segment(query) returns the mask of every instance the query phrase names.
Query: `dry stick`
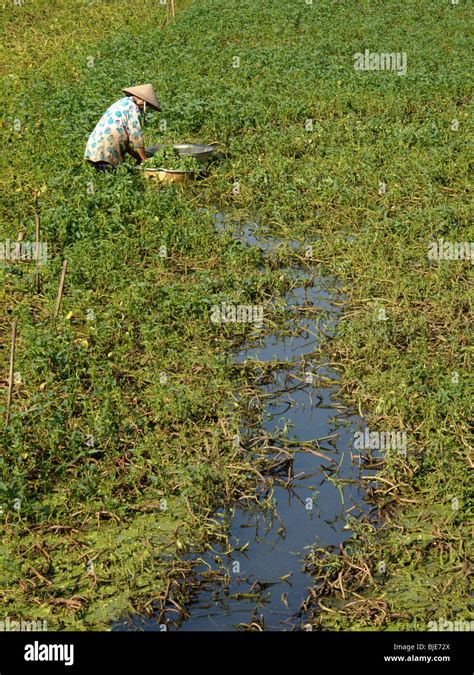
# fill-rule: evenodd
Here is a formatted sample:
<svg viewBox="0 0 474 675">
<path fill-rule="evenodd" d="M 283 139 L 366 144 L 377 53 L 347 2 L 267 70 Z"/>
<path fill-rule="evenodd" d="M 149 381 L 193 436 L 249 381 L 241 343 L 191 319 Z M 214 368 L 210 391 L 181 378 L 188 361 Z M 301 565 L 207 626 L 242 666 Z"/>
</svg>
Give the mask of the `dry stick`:
<svg viewBox="0 0 474 675">
<path fill-rule="evenodd" d="M 60 310 L 61 303 L 64 286 L 66 272 L 67 270 L 67 260 L 64 260 L 63 263 L 60 281 L 57 298 L 56 307 L 54 315 L 54 318 L 57 318 Z"/>
<path fill-rule="evenodd" d="M 35 283 L 36 291 L 39 292 L 40 290 L 40 262 L 39 264 L 40 256 L 40 215 L 38 205 L 37 203 L 35 206 L 36 236 L 36 245 L 35 254 L 36 264 Z"/>
<path fill-rule="evenodd" d="M 14 375 L 14 362 L 15 350 L 16 336 L 17 322 L 13 320 L 12 325 L 12 332 L 11 343 L 10 360 L 9 379 L 6 412 L 5 426 L 8 426 L 10 417 L 10 410 L 11 406 L 13 385 Z"/>
</svg>

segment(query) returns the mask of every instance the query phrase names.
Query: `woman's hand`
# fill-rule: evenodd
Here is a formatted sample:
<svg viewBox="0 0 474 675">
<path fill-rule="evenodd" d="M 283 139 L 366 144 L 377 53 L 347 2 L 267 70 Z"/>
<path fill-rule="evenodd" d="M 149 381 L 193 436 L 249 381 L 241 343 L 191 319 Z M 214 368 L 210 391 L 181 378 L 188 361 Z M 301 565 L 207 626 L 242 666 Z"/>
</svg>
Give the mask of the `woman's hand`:
<svg viewBox="0 0 474 675">
<path fill-rule="evenodd" d="M 138 164 L 140 164 L 147 159 L 147 157 L 144 148 L 135 148 L 130 144 L 128 144 L 126 148 L 126 152 L 127 152 L 136 160 Z"/>
</svg>

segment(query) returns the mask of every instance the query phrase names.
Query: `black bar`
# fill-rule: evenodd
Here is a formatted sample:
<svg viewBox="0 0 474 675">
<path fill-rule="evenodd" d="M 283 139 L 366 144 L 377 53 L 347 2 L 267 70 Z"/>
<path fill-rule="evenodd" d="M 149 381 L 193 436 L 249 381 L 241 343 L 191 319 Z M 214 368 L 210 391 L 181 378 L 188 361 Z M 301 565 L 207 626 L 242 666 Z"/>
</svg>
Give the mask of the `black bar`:
<svg viewBox="0 0 474 675">
<path fill-rule="evenodd" d="M 159 631 L 153 632 L 6 632 L 0 633 L 0 675 L 15 675 L 33 673 L 79 673 L 83 675 L 100 672 L 105 675 L 150 673 L 171 670 L 179 675 L 187 665 L 196 670 L 221 671 L 239 669 L 250 675 L 258 665 L 268 671 L 274 659 L 276 665 L 294 671 L 310 669 L 311 673 L 333 672 L 338 674 L 347 667 L 351 674 L 360 669 L 363 673 L 453 673 L 457 675 L 470 674 L 468 645 L 472 640 L 470 632 L 358 632 L 336 633 L 302 631 L 282 633 L 228 632 L 204 632 L 184 633 Z M 25 657 L 62 657 L 73 661 L 70 665 L 57 661 L 27 661 Z M 74 651 L 64 649 L 64 645 L 73 645 Z M 57 645 L 51 651 L 48 645 Z"/>
</svg>

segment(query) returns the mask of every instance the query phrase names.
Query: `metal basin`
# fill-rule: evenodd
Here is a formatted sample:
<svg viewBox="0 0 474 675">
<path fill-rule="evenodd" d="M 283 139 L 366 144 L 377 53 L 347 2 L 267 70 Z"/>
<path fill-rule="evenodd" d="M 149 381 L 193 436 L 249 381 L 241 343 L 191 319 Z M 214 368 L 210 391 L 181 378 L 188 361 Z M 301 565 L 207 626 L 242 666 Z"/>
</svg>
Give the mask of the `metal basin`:
<svg viewBox="0 0 474 675">
<path fill-rule="evenodd" d="M 172 147 L 178 151 L 181 156 L 191 156 L 200 162 L 204 162 L 209 161 L 216 150 L 216 145 L 194 144 L 183 143 L 174 145 L 164 144 L 159 144 L 145 148 L 146 156 L 151 157 L 158 151 L 168 147 Z"/>
</svg>

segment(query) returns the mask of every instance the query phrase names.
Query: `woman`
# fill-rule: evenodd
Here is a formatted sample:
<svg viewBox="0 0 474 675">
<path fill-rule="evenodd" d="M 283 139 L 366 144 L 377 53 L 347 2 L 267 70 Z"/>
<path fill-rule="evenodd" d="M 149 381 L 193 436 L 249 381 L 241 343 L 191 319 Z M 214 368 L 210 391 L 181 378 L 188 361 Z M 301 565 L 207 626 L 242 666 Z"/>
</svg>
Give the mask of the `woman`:
<svg viewBox="0 0 474 675">
<path fill-rule="evenodd" d="M 152 84 L 144 84 L 122 90 L 127 96 L 117 101 L 109 107 L 96 126 L 89 138 L 84 156 L 98 171 L 110 171 L 124 161 L 124 154 L 128 153 L 140 163 L 146 159 L 140 116 L 141 110 L 145 110 L 147 104 L 159 112 L 161 107 L 157 99 Z"/>
</svg>

